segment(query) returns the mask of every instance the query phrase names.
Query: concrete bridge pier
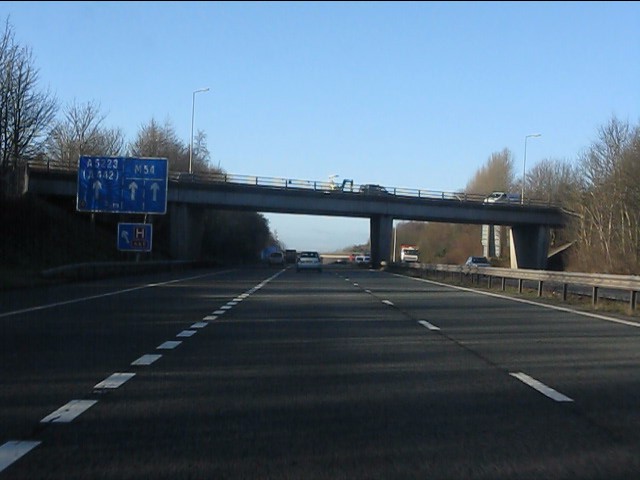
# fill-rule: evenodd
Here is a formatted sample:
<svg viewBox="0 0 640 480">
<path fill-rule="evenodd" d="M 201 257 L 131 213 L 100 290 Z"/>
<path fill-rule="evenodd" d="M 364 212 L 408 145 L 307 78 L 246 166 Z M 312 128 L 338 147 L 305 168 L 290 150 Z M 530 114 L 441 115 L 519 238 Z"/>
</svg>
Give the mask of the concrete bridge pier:
<svg viewBox="0 0 640 480">
<path fill-rule="evenodd" d="M 390 263 L 391 246 L 393 233 L 393 217 L 386 215 L 375 215 L 370 218 L 371 259 L 371 266 L 378 269 L 383 261 Z"/>
<path fill-rule="evenodd" d="M 541 225 L 540 226 L 532 225 L 522 225 L 520 226 L 512 226 L 510 230 L 511 268 L 540 269 L 546 269 L 550 237 L 550 227 Z"/>
<path fill-rule="evenodd" d="M 200 257 L 202 249 L 202 243 L 204 235 L 204 209 L 192 206 L 182 203 L 170 203 L 168 207 L 170 231 L 170 252 L 172 257 L 177 260 L 195 260 Z"/>
</svg>

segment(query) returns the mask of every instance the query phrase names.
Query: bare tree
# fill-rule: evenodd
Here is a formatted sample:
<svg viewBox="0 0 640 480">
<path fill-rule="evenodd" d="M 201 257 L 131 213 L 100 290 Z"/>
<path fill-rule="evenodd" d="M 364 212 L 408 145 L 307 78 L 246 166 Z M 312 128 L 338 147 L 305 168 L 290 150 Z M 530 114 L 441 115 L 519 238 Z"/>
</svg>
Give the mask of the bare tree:
<svg viewBox="0 0 640 480">
<path fill-rule="evenodd" d="M 527 174 L 527 190 L 531 198 L 561 207 L 567 212 L 570 222 L 565 228 L 551 229 L 551 246 L 559 246 L 574 242 L 577 237 L 575 219 L 580 218 L 579 214 L 583 181 L 578 169 L 567 161 L 544 159 L 535 165 Z"/>
<path fill-rule="evenodd" d="M 557 204 L 562 205 L 568 208 L 574 208 L 580 192 L 582 182 L 578 169 L 568 162 L 558 160 L 544 159 L 535 165 L 527 174 L 527 190 L 530 196 L 538 200 L 543 200 L 553 204 Z"/>
<path fill-rule="evenodd" d="M 188 171 L 189 153 L 189 146 L 181 142 L 178 138 L 172 125 L 167 121 L 163 126 L 159 125 L 154 118 L 147 125 L 143 125 L 138 133 L 137 138 L 131 143 L 130 148 L 132 155 L 137 156 L 167 158 L 169 162 L 169 169 L 175 171 Z"/>
<path fill-rule="evenodd" d="M 506 148 L 500 152 L 493 153 L 487 161 L 474 175 L 467 185 L 465 190 L 467 193 L 482 194 L 488 194 L 494 191 L 508 191 L 512 189 L 514 185 L 514 180 L 513 157 L 511 152 Z"/>
<path fill-rule="evenodd" d="M 207 134 L 199 129 L 194 138 L 192 159 L 194 171 L 218 171 L 220 170 L 219 166 L 215 167 L 210 166 L 211 155 L 207 146 Z"/>
<path fill-rule="evenodd" d="M 63 120 L 56 122 L 50 132 L 45 145 L 48 159 L 53 163 L 71 168 L 77 166 L 79 157 L 85 155 L 119 156 L 124 153 L 125 142 L 123 132 L 119 129 L 111 129 L 102 127 L 105 118 L 97 105 L 91 102 L 81 105 L 74 102 L 66 108 Z"/>
<path fill-rule="evenodd" d="M 625 273 L 637 272 L 640 265 L 640 246 L 639 239 L 640 219 L 638 211 L 638 202 L 640 198 L 640 130 L 613 117 L 599 132 L 599 137 L 580 159 L 581 170 L 585 184 L 579 206 L 582 220 L 578 233 L 580 245 L 578 256 L 581 265 L 587 270 L 597 268 L 606 272 Z"/>
<path fill-rule="evenodd" d="M 34 66 L 31 49 L 16 45 L 12 28 L 7 18 L 5 25 L 5 29 L 0 40 L 0 180 L 0 193 L 8 194 L 17 192 L 19 167 L 30 159 L 35 158 L 42 149 L 42 145 L 48 128 L 56 113 L 57 101 L 48 91 L 42 92 L 37 90 L 38 80 L 38 71 Z"/>
</svg>

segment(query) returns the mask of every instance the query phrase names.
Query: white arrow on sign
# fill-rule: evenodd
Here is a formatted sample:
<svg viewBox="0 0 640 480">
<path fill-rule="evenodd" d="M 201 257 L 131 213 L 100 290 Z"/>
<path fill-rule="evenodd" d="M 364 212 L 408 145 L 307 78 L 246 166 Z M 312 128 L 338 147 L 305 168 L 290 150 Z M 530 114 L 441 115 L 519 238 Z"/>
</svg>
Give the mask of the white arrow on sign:
<svg viewBox="0 0 640 480">
<path fill-rule="evenodd" d="M 130 243 L 128 234 L 129 233 L 125 230 L 121 232 L 121 236 L 125 241 L 128 245 Z"/>
<path fill-rule="evenodd" d="M 99 193 L 102 186 L 101 182 L 98 180 L 96 180 L 93 184 L 94 194 L 94 198 L 97 200 L 99 197 Z"/>
<path fill-rule="evenodd" d="M 131 193 L 131 200 L 134 201 L 135 199 L 135 195 L 136 191 L 138 188 L 136 182 L 131 182 L 129 186 L 129 189 Z"/>
<path fill-rule="evenodd" d="M 160 188 L 158 184 L 154 182 L 151 186 L 152 196 L 152 201 L 157 201 L 157 194 Z"/>
</svg>

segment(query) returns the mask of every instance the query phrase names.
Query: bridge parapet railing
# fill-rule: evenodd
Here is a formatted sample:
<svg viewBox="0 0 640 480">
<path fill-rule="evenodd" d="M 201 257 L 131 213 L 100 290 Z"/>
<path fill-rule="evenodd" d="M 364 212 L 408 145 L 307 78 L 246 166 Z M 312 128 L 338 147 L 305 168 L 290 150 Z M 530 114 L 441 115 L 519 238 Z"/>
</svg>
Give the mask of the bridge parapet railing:
<svg viewBox="0 0 640 480">
<path fill-rule="evenodd" d="M 380 186 L 385 190 L 378 190 L 373 193 L 366 193 L 370 184 L 355 184 L 351 182 L 343 185 L 328 181 L 308 180 L 293 178 L 252 176 L 233 174 L 197 173 L 191 174 L 178 172 L 170 174 L 170 179 L 181 182 L 196 182 L 200 183 L 219 182 L 234 184 L 250 185 L 270 188 L 312 190 L 327 193 L 350 193 L 379 197 L 389 196 L 394 197 L 440 200 L 446 200 L 458 202 L 483 202 L 486 196 L 481 194 L 473 194 L 461 192 L 449 192 L 398 187 L 388 187 Z M 549 205 L 546 201 L 538 204 Z M 536 202 L 527 202 L 528 206 Z"/>
<path fill-rule="evenodd" d="M 382 187 L 382 190 L 370 190 L 371 184 L 357 184 L 350 180 L 341 184 L 331 181 L 308 180 L 292 178 L 255 176 L 221 173 L 200 173 L 191 174 L 183 173 L 171 173 L 171 178 L 178 181 L 210 182 L 222 182 L 236 184 L 251 185 L 272 188 L 311 190 L 326 193 L 353 193 L 384 198 L 386 196 L 406 198 L 428 199 L 443 201 L 484 203 L 487 195 L 462 192 L 450 192 L 400 187 L 390 187 L 375 185 L 375 187 Z M 509 206 L 540 206 L 550 207 L 557 206 L 546 200 L 528 199 L 523 203 L 510 203 Z M 497 204 L 487 204 L 492 206 Z"/>
<path fill-rule="evenodd" d="M 357 184 L 350 180 L 346 180 L 341 183 L 333 181 L 323 181 L 278 177 L 269 177 L 232 174 L 221 172 L 194 172 L 194 173 L 170 171 L 169 178 L 170 182 L 206 184 L 224 183 L 282 189 L 312 190 L 327 193 L 343 193 L 365 195 L 378 198 L 393 197 L 459 202 L 483 203 L 486 195 L 461 192 L 450 192 L 410 188 L 374 185 L 375 189 L 371 189 L 371 184 Z M 77 174 L 77 166 L 63 165 L 51 162 L 33 161 L 28 164 L 29 170 L 53 173 Z M 527 199 L 524 204 L 516 203 L 508 204 L 512 206 L 535 206 L 558 207 L 548 201 L 532 199 Z M 491 209 L 496 204 L 487 204 Z"/>
</svg>

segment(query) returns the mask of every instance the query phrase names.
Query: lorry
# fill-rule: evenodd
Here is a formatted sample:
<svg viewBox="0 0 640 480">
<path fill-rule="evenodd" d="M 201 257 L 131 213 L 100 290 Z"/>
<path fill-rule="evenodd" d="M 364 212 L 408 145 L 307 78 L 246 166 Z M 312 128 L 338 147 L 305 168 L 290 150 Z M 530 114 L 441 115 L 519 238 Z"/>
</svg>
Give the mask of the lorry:
<svg viewBox="0 0 640 480">
<path fill-rule="evenodd" d="M 401 262 L 406 263 L 413 263 L 419 261 L 419 251 L 416 245 L 402 244 L 400 250 L 400 258 Z"/>
<path fill-rule="evenodd" d="M 285 258 L 285 262 L 288 264 L 295 264 L 297 260 L 297 251 L 294 249 L 286 249 L 284 253 Z"/>
</svg>

